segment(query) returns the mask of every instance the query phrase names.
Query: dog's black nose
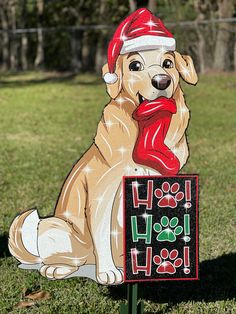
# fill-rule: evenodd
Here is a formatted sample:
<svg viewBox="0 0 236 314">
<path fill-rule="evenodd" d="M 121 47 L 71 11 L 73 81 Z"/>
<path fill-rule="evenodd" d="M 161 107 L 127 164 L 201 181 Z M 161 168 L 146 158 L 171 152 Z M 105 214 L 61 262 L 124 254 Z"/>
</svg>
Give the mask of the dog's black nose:
<svg viewBox="0 0 236 314">
<path fill-rule="evenodd" d="M 171 79 L 168 75 L 164 74 L 158 74 L 154 76 L 151 81 L 153 86 L 157 89 L 159 90 L 163 90 L 167 88 L 170 84 L 171 83 Z"/>
</svg>

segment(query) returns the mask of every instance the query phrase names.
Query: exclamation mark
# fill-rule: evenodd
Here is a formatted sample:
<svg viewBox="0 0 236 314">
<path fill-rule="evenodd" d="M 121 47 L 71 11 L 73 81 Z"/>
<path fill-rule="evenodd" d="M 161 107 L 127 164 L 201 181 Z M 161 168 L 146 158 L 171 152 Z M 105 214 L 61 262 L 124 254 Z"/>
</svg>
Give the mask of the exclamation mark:
<svg viewBox="0 0 236 314">
<path fill-rule="evenodd" d="M 188 209 L 192 206 L 191 201 L 190 203 L 191 199 L 191 182 L 190 180 L 186 180 L 185 183 L 185 197 L 186 201 L 185 208 Z"/>
<path fill-rule="evenodd" d="M 189 214 L 185 214 L 184 217 L 184 235 L 185 233 L 184 240 L 186 242 L 188 242 L 192 239 L 189 237 L 190 233 L 190 216 Z"/>
<path fill-rule="evenodd" d="M 190 268 L 189 270 L 190 265 L 189 252 L 189 247 L 184 247 L 184 272 L 185 274 L 189 274 L 190 272 Z"/>
</svg>

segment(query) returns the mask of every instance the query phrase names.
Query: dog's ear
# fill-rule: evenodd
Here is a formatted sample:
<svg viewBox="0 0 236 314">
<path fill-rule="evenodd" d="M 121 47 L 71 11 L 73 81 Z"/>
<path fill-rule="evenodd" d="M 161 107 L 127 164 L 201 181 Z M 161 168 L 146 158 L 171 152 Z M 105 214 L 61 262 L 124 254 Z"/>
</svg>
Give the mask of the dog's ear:
<svg viewBox="0 0 236 314">
<path fill-rule="evenodd" d="M 196 71 L 191 57 L 186 55 L 181 55 L 181 54 L 177 52 L 173 53 L 175 54 L 176 67 L 180 75 L 183 79 L 185 81 L 190 84 L 195 85 L 196 85 L 198 81 L 198 77 Z"/>
<path fill-rule="evenodd" d="M 106 83 L 107 92 L 112 99 L 114 99 L 117 97 L 121 90 L 122 84 L 121 85 L 122 79 L 122 58 L 120 57 L 118 57 L 116 64 L 115 74 L 117 75 L 117 79 L 115 83 Z M 108 64 L 105 64 L 102 69 L 102 73 L 103 77 L 106 73 L 109 73 Z"/>
</svg>

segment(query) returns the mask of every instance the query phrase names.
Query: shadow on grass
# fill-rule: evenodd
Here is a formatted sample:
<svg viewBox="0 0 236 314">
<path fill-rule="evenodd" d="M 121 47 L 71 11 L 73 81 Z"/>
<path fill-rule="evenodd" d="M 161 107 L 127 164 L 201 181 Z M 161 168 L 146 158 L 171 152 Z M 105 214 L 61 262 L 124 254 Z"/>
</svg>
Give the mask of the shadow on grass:
<svg viewBox="0 0 236 314">
<path fill-rule="evenodd" d="M 4 233 L 0 235 L 0 258 L 7 257 L 11 256 L 11 255 L 8 249 L 8 234 L 6 233 Z"/>
<path fill-rule="evenodd" d="M 69 82 L 73 85 L 81 85 L 94 86 L 102 84 L 102 80 L 98 78 L 96 78 L 92 80 L 83 80 L 83 78 L 76 79 L 75 81 L 71 81 L 79 74 L 77 73 L 69 73 L 65 74 L 49 75 L 41 78 L 37 78 L 19 79 L 14 80 L 0 79 L 0 86 L 3 87 L 13 87 L 11 88 L 18 87 L 23 87 L 38 84 L 49 83 L 47 82 L 54 83 L 58 83 L 63 82 L 61 83 Z"/>
<path fill-rule="evenodd" d="M 199 301 L 212 302 L 222 300 L 232 299 L 236 297 L 236 274 L 235 270 L 236 260 L 236 254 L 227 254 L 229 255 L 224 255 L 215 259 L 206 261 L 200 263 L 200 281 L 182 281 L 176 282 L 166 281 L 151 283 L 139 283 L 139 297 L 145 300 L 150 300 L 159 303 L 169 303 L 174 304 L 189 301 Z M 109 288 L 110 294 L 114 299 L 126 298 L 126 289 L 125 285 L 121 285 L 121 286 Z"/>
</svg>

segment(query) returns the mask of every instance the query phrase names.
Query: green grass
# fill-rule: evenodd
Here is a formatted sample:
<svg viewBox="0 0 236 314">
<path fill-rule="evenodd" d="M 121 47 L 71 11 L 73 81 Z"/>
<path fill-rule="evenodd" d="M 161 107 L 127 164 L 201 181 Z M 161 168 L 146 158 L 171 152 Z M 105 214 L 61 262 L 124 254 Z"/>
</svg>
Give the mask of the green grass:
<svg viewBox="0 0 236 314">
<path fill-rule="evenodd" d="M 65 177 L 73 164 L 91 143 L 104 106 L 109 100 L 105 91 L 105 87 L 97 77 L 86 75 L 71 77 L 53 77 L 43 74 L 30 73 L 25 75 L 7 75 L 0 77 L 0 215 L 0 313 L 19 312 L 13 306 L 22 299 L 22 290 L 27 289 L 33 291 L 40 289 L 50 292 L 52 298 L 41 302 L 27 310 L 21 310 L 21 313 L 117 313 L 120 301 L 126 298 L 124 286 L 114 288 L 102 287 L 89 280 L 76 278 L 56 282 L 47 280 L 34 271 L 18 270 L 16 261 L 10 256 L 7 247 L 7 233 L 10 224 L 15 215 L 24 209 L 37 206 L 41 215 L 52 214 L 57 197 Z M 201 77 L 197 87 L 183 85 L 187 101 L 191 111 L 191 119 L 188 134 L 191 156 L 182 173 L 200 173 L 200 282 L 168 282 L 140 285 L 140 294 L 144 301 L 146 313 L 236 313 L 236 250 L 235 187 L 236 183 L 235 154 L 236 76 L 232 74 L 208 75 Z"/>
</svg>

